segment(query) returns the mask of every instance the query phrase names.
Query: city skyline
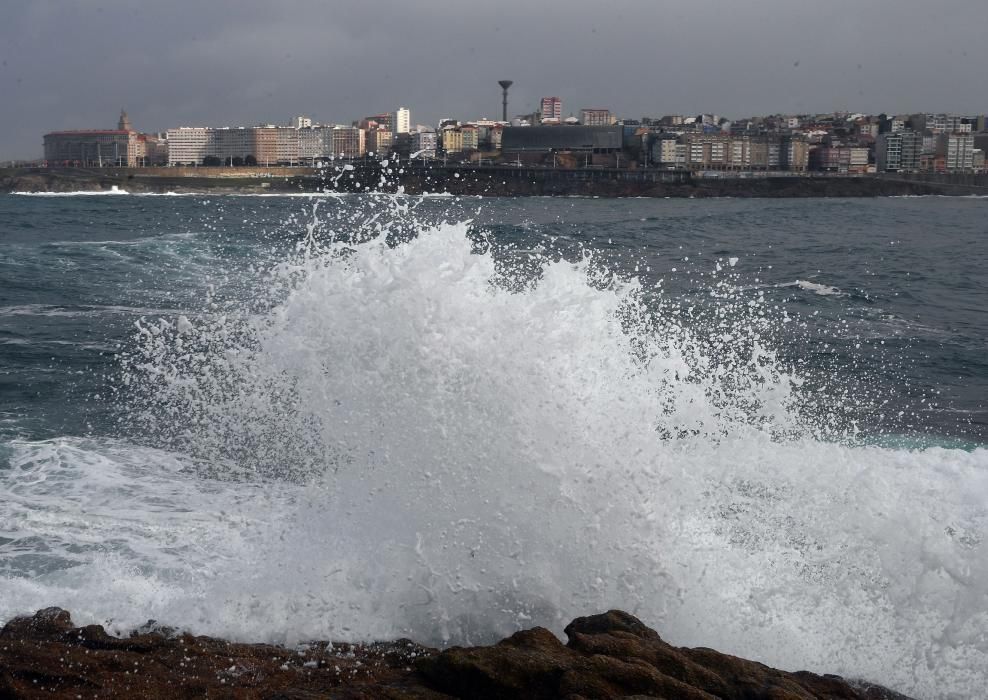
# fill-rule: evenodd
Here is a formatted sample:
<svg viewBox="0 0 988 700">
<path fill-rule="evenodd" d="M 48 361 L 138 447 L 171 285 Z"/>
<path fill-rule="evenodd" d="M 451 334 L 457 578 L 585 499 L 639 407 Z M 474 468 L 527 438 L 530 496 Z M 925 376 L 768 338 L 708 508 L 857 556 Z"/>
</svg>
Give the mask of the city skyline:
<svg viewBox="0 0 988 700">
<path fill-rule="evenodd" d="M 119 107 L 126 107 L 137 130 L 155 132 L 179 125 L 282 123 L 300 113 L 326 123 L 344 123 L 403 105 L 411 109 L 412 123 L 434 124 L 444 117 L 471 119 L 500 117 L 499 79 L 512 79 L 509 113 L 535 112 L 542 96 L 561 96 L 564 117 L 583 108 L 606 107 L 623 118 L 714 112 L 733 119 L 765 114 L 808 114 L 838 111 L 902 113 L 921 112 L 985 113 L 979 69 L 988 59 L 980 28 L 988 24 L 988 6 L 966 0 L 931 6 L 917 2 L 829 3 L 826 12 L 770 1 L 746 10 L 725 2 L 697 6 L 629 0 L 606 5 L 570 2 L 563 8 L 509 1 L 477 8 L 460 7 L 455 23 L 435 0 L 413 4 L 335 5 L 295 2 L 272 5 L 253 2 L 174 3 L 160 7 L 134 8 L 118 0 L 95 7 L 39 1 L 11 7 L 0 33 L 0 159 L 39 158 L 42 133 L 64 129 L 109 128 Z"/>
</svg>

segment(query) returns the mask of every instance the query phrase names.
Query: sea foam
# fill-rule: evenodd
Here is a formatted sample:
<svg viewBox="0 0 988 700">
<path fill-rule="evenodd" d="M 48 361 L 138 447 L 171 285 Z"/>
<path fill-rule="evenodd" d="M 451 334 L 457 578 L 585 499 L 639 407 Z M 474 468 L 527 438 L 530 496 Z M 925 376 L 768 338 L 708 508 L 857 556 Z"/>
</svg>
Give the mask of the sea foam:
<svg viewBox="0 0 988 700">
<path fill-rule="evenodd" d="M 631 611 L 676 644 L 710 646 L 778 666 L 868 678 L 918 696 L 971 697 L 988 683 L 988 557 L 985 547 L 988 450 L 893 449 L 853 444 L 801 390 L 802 380 L 778 362 L 754 313 L 739 319 L 713 313 L 713 326 L 693 327 L 674 312 L 675 302 L 604 271 L 592 261 L 539 260 L 526 276 L 497 260 L 464 224 L 443 224 L 400 243 L 379 234 L 359 243 L 317 242 L 311 229 L 297 256 L 271 267 L 272 301 L 263 313 L 144 319 L 122 364 L 122 394 L 129 403 L 119 438 L 9 443 L 8 469 L 0 470 L 0 535 L 23 542 L 26 560 L 6 562 L 0 618 L 55 603 L 71 609 L 79 622 L 109 621 L 121 631 L 152 618 L 198 632 L 254 640 L 414 638 L 434 644 L 487 642 L 523 627 L 542 624 L 558 632 L 572 617 L 617 607 Z"/>
</svg>

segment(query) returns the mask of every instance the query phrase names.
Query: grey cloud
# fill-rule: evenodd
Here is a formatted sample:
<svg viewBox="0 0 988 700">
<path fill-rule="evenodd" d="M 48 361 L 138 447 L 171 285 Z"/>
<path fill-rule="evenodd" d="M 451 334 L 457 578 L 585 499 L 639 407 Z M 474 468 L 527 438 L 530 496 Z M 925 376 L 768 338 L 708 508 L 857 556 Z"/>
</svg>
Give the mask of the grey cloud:
<svg viewBox="0 0 988 700">
<path fill-rule="evenodd" d="M 981 35 L 988 24 L 988 2 L 957 0 L 937 4 L 913 0 L 812 3 L 771 0 L 692 3 L 639 0 L 468 3 L 433 0 L 410 2 L 289 2 L 173 0 L 167 3 L 10 1 L 4 8 L 0 38 L 0 159 L 39 157 L 42 133 L 55 129 L 110 127 L 118 110 L 126 106 L 137 128 L 151 131 L 183 124 L 246 124 L 284 121 L 301 112 L 325 122 L 344 122 L 401 105 L 410 106 L 414 122 L 433 123 L 441 117 L 474 118 L 499 114 L 498 78 L 512 78 L 511 112 L 532 111 L 541 95 L 560 95 L 566 112 L 601 105 L 628 117 L 708 111 L 728 116 L 840 110 L 984 112 L 982 73 L 988 48 Z"/>
</svg>

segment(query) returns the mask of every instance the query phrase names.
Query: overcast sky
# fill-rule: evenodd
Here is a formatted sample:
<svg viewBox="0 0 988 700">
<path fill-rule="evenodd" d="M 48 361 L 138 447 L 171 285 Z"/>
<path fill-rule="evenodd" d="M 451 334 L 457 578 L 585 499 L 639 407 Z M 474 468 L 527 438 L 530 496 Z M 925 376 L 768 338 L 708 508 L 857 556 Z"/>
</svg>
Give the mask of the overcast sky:
<svg viewBox="0 0 988 700">
<path fill-rule="evenodd" d="M 988 0 L 785 0 L 590 0 L 352 0 L 318 1 L 230 0 L 92 1 L 0 0 L 0 159 L 40 158 L 43 133 L 57 129 L 114 128 L 121 106 L 127 109 L 137 130 L 156 131 L 180 125 L 243 125 L 286 122 L 297 113 L 321 122 L 343 123 L 402 105 L 411 108 L 413 123 L 433 124 L 442 117 L 468 119 L 500 115 L 499 79 L 512 79 L 509 113 L 533 112 L 541 95 L 562 96 L 564 116 L 586 107 L 607 107 L 623 118 L 711 112 L 729 117 L 842 110 L 873 112 L 949 111 L 974 114 L 988 112 Z"/>
</svg>

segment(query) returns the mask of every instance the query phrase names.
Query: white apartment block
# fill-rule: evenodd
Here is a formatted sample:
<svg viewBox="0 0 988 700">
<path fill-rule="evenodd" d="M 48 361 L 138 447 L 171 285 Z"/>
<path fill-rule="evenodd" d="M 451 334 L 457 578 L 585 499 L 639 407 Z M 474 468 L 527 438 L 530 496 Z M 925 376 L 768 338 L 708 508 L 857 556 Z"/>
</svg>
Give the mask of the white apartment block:
<svg viewBox="0 0 988 700">
<path fill-rule="evenodd" d="M 410 129 L 410 110 L 400 106 L 395 113 L 394 126 L 394 134 L 409 133 Z"/>
<path fill-rule="evenodd" d="M 206 156 L 215 155 L 215 138 L 214 129 L 207 127 L 181 127 L 167 130 L 166 137 L 168 148 L 168 166 L 194 164 L 200 164 Z"/>
<path fill-rule="evenodd" d="M 937 154 L 944 157 L 944 168 L 948 171 L 972 170 L 974 166 L 974 136 L 969 133 L 950 133 L 941 136 L 938 143 Z"/>
</svg>

